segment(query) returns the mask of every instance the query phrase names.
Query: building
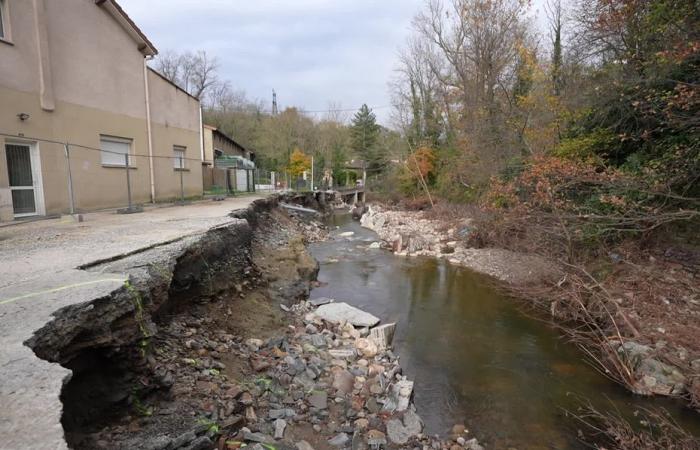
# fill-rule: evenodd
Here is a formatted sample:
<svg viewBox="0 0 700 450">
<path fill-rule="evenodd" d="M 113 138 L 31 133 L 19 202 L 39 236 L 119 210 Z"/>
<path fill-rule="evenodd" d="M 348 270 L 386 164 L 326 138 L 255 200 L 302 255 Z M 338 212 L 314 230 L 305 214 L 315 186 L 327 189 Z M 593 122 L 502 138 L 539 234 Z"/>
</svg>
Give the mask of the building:
<svg viewBox="0 0 700 450">
<path fill-rule="evenodd" d="M 255 154 L 215 127 L 204 124 L 203 129 L 203 168 L 202 175 L 204 191 L 249 192 L 255 190 Z"/>
<path fill-rule="evenodd" d="M 246 148 L 224 133 L 215 127 L 205 124 L 203 127 L 203 138 L 204 146 L 203 163 L 209 165 L 213 165 L 216 158 L 224 155 L 233 156 L 239 156 L 252 162 L 255 158 L 254 153 Z"/>
<path fill-rule="evenodd" d="M 31 215 L 47 215 L 70 212 L 72 203 L 77 211 L 125 206 L 127 198 L 127 174 L 134 204 L 169 200 L 181 196 L 181 182 L 186 197 L 202 195 L 202 146 L 200 102 L 149 68 L 146 62 L 158 53 L 155 47 L 114 0 L 0 0 L 0 151 L 0 221 Z"/>
</svg>

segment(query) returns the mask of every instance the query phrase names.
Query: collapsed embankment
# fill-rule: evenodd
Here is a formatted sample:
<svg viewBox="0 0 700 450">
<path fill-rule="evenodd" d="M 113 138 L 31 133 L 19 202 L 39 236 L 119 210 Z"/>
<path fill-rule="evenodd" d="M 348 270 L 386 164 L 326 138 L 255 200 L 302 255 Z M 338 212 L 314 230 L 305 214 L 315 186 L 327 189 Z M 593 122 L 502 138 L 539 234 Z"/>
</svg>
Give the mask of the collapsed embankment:
<svg viewBox="0 0 700 450">
<path fill-rule="evenodd" d="M 411 401 L 413 383 L 402 376 L 397 356 L 390 351 L 390 338 L 366 325 L 315 317 L 316 307 L 305 301 L 317 275 L 318 263 L 307 253 L 305 243 L 324 237 L 325 231 L 314 222 L 301 219 L 279 206 L 280 198 L 257 200 L 249 209 L 232 213 L 234 221 L 201 234 L 84 266 L 82 270 L 128 275 L 127 283 L 104 297 L 56 311 L 52 320 L 25 343 L 39 356 L 73 371 L 62 390 L 62 424 L 69 447 L 77 449 L 236 449 L 246 444 L 256 448 L 333 448 L 404 447 L 420 444 L 440 447 L 446 445 L 422 434 L 422 424 Z M 457 427 L 452 444 L 474 449 L 481 448 L 475 440 L 467 440 L 465 427 Z M 325 200 L 306 196 L 281 200 L 323 210 Z"/>
<path fill-rule="evenodd" d="M 128 275 L 128 282 L 107 296 L 56 311 L 52 321 L 36 332 L 26 344 L 42 359 L 58 363 L 74 372 L 63 388 L 61 399 L 64 407 L 62 422 L 69 446 L 76 448 L 147 448 L 135 443 L 146 443 L 148 434 L 167 435 L 194 426 L 202 414 L 198 413 L 199 404 L 189 401 L 197 390 L 196 379 L 183 379 L 176 366 L 162 359 L 164 346 L 186 344 L 179 341 L 187 336 L 187 320 L 180 324 L 186 330 L 180 335 L 167 336 L 176 319 L 186 312 L 194 322 L 211 325 L 212 333 L 223 334 L 245 330 L 249 321 L 276 320 L 279 309 L 274 302 L 293 302 L 305 297 L 318 269 L 317 263 L 305 252 L 302 231 L 315 229 L 310 225 L 303 225 L 277 210 L 278 197 L 255 201 L 247 210 L 234 212 L 232 222 L 204 233 L 107 261 L 100 261 L 84 266 L 84 270 Z M 100 436 L 100 430 L 117 430 L 124 426 L 123 435 Z M 134 418 L 149 418 L 152 423 L 143 427 L 134 425 Z M 155 416 L 153 404 L 171 403 Z M 125 439 L 128 435 L 133 444 L 117 444 L 118 436 Z M 176 389 L 181 389 L 185 395 L 179 397 Z M 242 304 L 255 306 L 241 309 Z"/>
</svg>

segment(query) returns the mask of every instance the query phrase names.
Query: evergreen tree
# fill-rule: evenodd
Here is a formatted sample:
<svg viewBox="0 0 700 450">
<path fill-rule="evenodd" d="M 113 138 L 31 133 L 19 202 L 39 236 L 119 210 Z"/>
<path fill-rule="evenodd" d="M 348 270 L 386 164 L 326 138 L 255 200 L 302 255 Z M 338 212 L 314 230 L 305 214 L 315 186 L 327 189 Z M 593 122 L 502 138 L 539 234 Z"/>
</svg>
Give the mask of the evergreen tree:
<svg viewBox="0 0 700 450">
<path fill-rule="evenodd" d="M 355 115 L 352 120 L 352 124 L 350 128 L 351 142 L 352 148 L 355 153 L 366 162 L 368 168 L 374 168 L 379 165 L 381 159 L 377 147 L 380 131 L 380 127 L 376 122 L 376 116 L 366 104 L 363 104 L 359 111 Z"/>
</svg>

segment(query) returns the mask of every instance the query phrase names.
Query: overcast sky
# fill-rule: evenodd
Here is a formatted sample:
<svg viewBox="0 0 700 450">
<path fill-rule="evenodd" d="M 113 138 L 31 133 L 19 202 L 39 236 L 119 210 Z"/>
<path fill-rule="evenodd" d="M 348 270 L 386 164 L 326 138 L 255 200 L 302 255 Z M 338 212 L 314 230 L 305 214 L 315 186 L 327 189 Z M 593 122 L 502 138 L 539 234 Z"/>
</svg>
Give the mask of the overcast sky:
<svg viewBox="0 0 700 450">
<path fill-rule="evenodd" d="M 424 0 L 136 0 L 120 0 L 121 5 L 159 50 L 205 50 L 219 59 L 221 76 L 231 82 L 234 88 L 244 90 L 250 99 L 262 99 L 270 106 L 272 88 L 277 91 L 280 109 L 289 106 L 298 106 L 308 110 L 325 110 L 332 101 L 346 108 L 356 108 L 365 103 L 373 107 L 381 122 L 388 123 L 390 108 L 382 108 L 390 103 L 387 84 L 396 65 L 398 48 L 404 43 L 409 33 L 412 18 L 424 4 Z"/>
</svg>

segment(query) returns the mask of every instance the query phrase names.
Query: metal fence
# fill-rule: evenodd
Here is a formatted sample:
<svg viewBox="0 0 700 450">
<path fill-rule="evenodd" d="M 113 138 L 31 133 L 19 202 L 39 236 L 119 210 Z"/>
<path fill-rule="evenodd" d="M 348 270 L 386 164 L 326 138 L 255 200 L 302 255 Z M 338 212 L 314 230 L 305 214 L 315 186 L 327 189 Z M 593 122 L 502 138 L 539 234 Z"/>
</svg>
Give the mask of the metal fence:
<svg viewBox="0 0 700 450">
<path fill-rule="evenodd" d="M 11 194 L 12 211 L 15 218 L 36 215 L 71 214 L 102 209 L 118 208 L 123 212 L 138 212 L 141 205 L 156 202 L 180 202 L 203 197 L 206 172 L 200 157 L 200 148 L 170 147 L 155 147 L 152 155 L 144 154 L 133 141 L 101 135 L 98 145 L 86 145 L 0 132 L 0 142 L 4 141 L 0 158 L 0 180 L 6 180 Z M 225 194 L 256 191 L 257 187 L 274 191 L 274 183 L 269 187 L 270 174 L 254 169 L 229 169 L 222 186 Z"/>
</svg>

